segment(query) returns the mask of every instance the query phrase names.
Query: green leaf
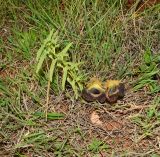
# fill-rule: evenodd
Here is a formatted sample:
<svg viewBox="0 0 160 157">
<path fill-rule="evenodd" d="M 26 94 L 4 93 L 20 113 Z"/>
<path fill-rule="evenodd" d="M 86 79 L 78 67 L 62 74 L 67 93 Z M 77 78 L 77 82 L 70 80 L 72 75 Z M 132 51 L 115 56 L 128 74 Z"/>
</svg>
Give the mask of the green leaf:
<svg viewBox="0 0 160 157">
<path fill-rule="evenodd" d="M 93 140 L 89 145 L 88 149 L 90 150 L 88 151 L 97 152 L 108 149 L 109 148 L 107 144 L 104 143 L 104 142 L 97 139 L 93 139 Z"/>
<path fill-rule="evenodd" d="M 83 84 L 81 82 L 77 82 L 78 86 L 81 92 L 83 89 Z"/>
<path fill-rule="evenodd" d="M 49 52 L 45 50 L 41 56 L 37 65 L 36 73 L 38 73 L 41 68 L 44 61 L 48 53 Z"/>
<path fill-rule="evenodd" d="M 64 56 L 65 56 L 70 47 L 71 47 L 72 43 L 70 43 L 59 53 L 60 57 L 61 55 Z M 67 54 L 67 56 L 68 56 L 68 55 Z"/>
<path fill-rule="evenodd" d="M 65 88 L 66 81 L 67 79 L 68 67 L 64 67 L 63 70 L 62 84 L 62 89 L 64 92 Z"/>
<path fill-rule="evenodd" d="M 51 48 L 50 53 L 53 59 L 53 55 L 54 57 L 56 54 L 56 47 L 55 46 L 51 46 L 50 48 L 50 50 Z"/>
<path fill-rule="evenodd" d="M 153 62 L 158 63 L 156 64 L 160 63 L 160 55 L 157 56 L 156 55 L 153 59 Z M 159 54 L 160 54 L 160 53 L 159 52 Z"/>
<path fill-rule="evenodd" d="M 46 39 L 45 38 L 44 42 L 39 50 L 38 49 L 36 60 L 37 61 L 40 59 L 43 52 L 48 42 L 51 41 L 54 30 L 53 28 L 50 32 L 50 33 Z"/>
<path fill-rule="evenodd" d="M 144 60 L 146 64 L 150 64 L 152 61 L 151 51 L 149 49 L 147 50 L 146 51 L 144 55 Z"/>
<path fill-rule="evenodd" d="M 149 86 L 150 88 L 150 94 L 156 93 L 160 91 L 160 85 L 159 87 L 158 83 L 154 83 L 153 85 L 153 83 Z"/>
<path fill-rule="evenodd" d="M 144 85 L 143 84 L 139 84 L 137 85 L 132 89 L 135 91 L 136 91 L 144 87 Z"/>
<path fill-rule="evenodd" d="M 145 73 L 141 78 L 140 76 L 139 81 L 141 80 L 152 79 L 150 78 L 159 73 L 159 70 L 154 70 L 156 71 L 152 71 L 149 73 Z"/>
<path fill-rule="evenodd" d="M 155 113 L 155 109 L 153 108 L 152 108 L 148 110 L 147 115 L 150 119 L 151 118 L 153 117 Z"/>
<path fill-rule="evenodd" d="M 47 113 L 47 119 L 53 120 L 62 119 L 64 118 L 64 115 L 59 113 L 49 112 L 51 113 Z M 42 117 L 40 118 L 45 118 L 45 116 L 46 116 L 44 112 L 36 112 L 35 111 L 34 116 Z"/>
<path fill-rule="evenodd" d="M 52 39 L 53 40 L 51 40 L 53 44 L 56 44 L 58 40 L 59 36 L 58 38 L 58 31 L 57 31 L 53 34 Z"/>
<path fill-rule="evenodd" d="M 50 64 L 49 75 L 49 81 L 52 82 L 53 76 L 54 71 L 57 60 L 58 59 L 53 59 L 51 65 Z"/>
<path fill-rule="evenodd" d="M 146 72 L 146 69 L 149 67 L 145 64 L 142 64 L 139 68 L 141 72 Z"/>
<path fill-rule="evenodd" d="M 74 92 L 76 100 L 78 97 L 78 93 L 76 83 L 74 79 L 70 79 L 68 76 L 67 80 L 70 84 Z"/>
<path fill-rule="evenodd" d="M 89 146 L 89 150 L 95 152 L 99 151 L 100 148 L 99 148 L 102 143 L 102 141 L 96 140 L 94 140 Z"/>
<path fill-rule="evenodd" d="M 14 93 L 10 92 L 11 91 L 7 88 L 6 87 L 3 83 L 3 81 L 2 83 L 0 79 L 0 92 L 1 92 L 6 95 L 9 96 L 10 96 Z"/>
</svg>

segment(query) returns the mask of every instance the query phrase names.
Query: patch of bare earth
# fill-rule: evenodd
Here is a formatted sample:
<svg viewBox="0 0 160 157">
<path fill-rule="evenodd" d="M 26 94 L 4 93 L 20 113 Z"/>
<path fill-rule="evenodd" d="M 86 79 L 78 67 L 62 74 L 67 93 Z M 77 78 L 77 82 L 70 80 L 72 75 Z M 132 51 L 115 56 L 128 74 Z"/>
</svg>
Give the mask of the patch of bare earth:
<svg viewBox="0 0 160 157">
<path fill-rule="evenodd" d="M 132 122 L 130 117 L 136 114 L 145 112 L 143 111 L 150 106 L 152 101 L 152 97 L 150 96 L 144 95 L 144 91 L 135 93 L 128 91 L 124 99 L 111 106 L 112 105 L 106 104 L 103 105 L 94 103 L 86 104 L 81 104 L 79 103 L 71 105 L 70 102 L 68 105 L 66 104 L 57 105 L 56 110 L 62 112 L 66 114 L 66 119 L 56 123 L 63 125 L 64 130 L 68 130 L 72 128 L 79 127 L 81 128 L 85 136 L 85 141 L 78 140 L 77 135 L 72 136 L 71 142 L 74 146 L 79 145 L 80 149 L 84 147 L 91 142 L 94 137 L 96 137 L 104 141 L 109 145 L 109 150 L 107 155 L 109 155 L 113 152 L 118 155 L 125 152 L 131 156 L 146 155 L 146 156 L 152 153 L 156 153 L 160 155 L 160 146 L 159 135 L 156 133 L 149 137 L 142 138 L 140 132 L 141 128 Z M 96 114 L 100 117 L 95 117 L 96 122 L 93 123 L 91 118 L 92 114 Z M 99 123 L 96 124 L 97 121 L 102 121 Z M 159 128 L 157 125 L 157 129 Z"/>
</svg>

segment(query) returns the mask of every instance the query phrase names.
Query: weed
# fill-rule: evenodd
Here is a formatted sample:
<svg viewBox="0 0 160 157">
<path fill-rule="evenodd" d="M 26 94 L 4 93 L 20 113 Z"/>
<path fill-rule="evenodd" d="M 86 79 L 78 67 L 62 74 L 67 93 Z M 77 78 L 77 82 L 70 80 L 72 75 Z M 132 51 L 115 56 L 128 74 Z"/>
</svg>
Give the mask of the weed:
<svg viewBox="0 0 160 157">
<path fill-rule="evenodd" d="M 48 79 L 51 83 L 53 80 L 53 78 L 57 77 L 62 80 L 61 84 L 61 88 L 63 92 L 66 88 L 66 82 L 69 83 L 73 90 L 76 98 L 78 98 L 78 90 L 82 90 L 82 84 L 83 76 L 80 72 L 79 67 L 79 65 L 83 63 L 75 63 L 71 61 L 69 61 L 69 55 L 67 52 L 71 46 L 71 43 L 68 44 L 64 49 L 60 50 L 60 46 L 58 43 L 58 35 L 56 31 L 55 34 L 53 29 L 39 50 L 37 54 L 37 59 L 38 63 L 37 64 L 37 68 L 36 72 L 39 73 L 39 71 L 43 68 L 42 65 L 46 59 L 48 63 L 46 64 L 51 64 L 47 66 L 49 66 Z M 58 87 L 58 83 L 57 81 L 57 85 Z"/>
<path fill-rule="evenodd" d="M 52 114 L 51 112 L 47 114 L 47 119 L 53 120 L 57 119 L 61 119 L 65 116 L 63 114 L 53 113 Z M 42 117 L 40 118 L 45 118 L 45 116 L 43 112 L 36 112 L 35 111 L 34 116 L 37 116 L 38 118 Z"/>
<path fill-rule="evenodd" d="M 136 140 L 138 141 L 148 136 L 152 136 L 154 130 L 159 124 L 160 126 L 160 115 L 159 110 L 160 98 L 158 97 L 156 97 L 154 101 L 153 102 L 153 103 L 149 108 L 145 110 L 145 115 L 139 114 L 138 114 L 134 116 L 133 115 L 132 121 L 142 128 L 141 132 L 141 136 Z"/>
<path fill-rule="evenodd" d="M 23 148 L 31 146 L 35 147 L 34 146 L 38 149 L 43 148 L 41 147 L 46 147 L 44 148 L 49 149 L 49 142 L 52 142 L 56 139 L 53 137 L 49 136 L 43 131 L 39 130 L 39 132 L 37 129 L 37 132 L 26 134 L 25 133 L 23 137 L 22 138 L 22 142 L 19 143 L 15 145 L 15 149 L 17 149 L 23 147 Z"/>
<path fill-rule="evenodd" d="M 88 149 L 89 150 L 93 152 L 99 152 L 105 150 L 107 150 L 109 148 L 108 145 L 107 146 L 104 142 L 97 139 L 93 139 L 93 141 L 89 144 Z"/>
<path fill-rule="evenodd" d="M 10 43 L 13 47 L 12 49 L 18 53 L 23 55 L 21 56 L 25 59 L 30 60 L 30 59 L 32 56 L 31 52 L 32 48 L 36 45 L 34 45 L 36 41 L 36 35 L 34 31 L 32 30 L 24 31 L 20 32 L 16 27 L 15 29 L 14 27 L 13 32 L 15 36 L 15 37 L 10 36 L 9 38 L 8 36 L 8 39 Z"/>
<path fill-rule="evenodd" d="M 134 86 L 134 90 L 136 91 L 144 87 L 148 87 L 149 93 L 154 94 L 152 93 L 156 93 L 160 91 L 160 87 L 158 81 L 159 83 L 160 71 L 158 66 L 159 66 L 160 59 L 160 55 L 153 56 L 150 50 L 148 48 L 144 54 L 143 59 L 144 57 L 144 62 L 140 66 L 138 72 L 140 76 L 136 82 Z"/>
</svg>

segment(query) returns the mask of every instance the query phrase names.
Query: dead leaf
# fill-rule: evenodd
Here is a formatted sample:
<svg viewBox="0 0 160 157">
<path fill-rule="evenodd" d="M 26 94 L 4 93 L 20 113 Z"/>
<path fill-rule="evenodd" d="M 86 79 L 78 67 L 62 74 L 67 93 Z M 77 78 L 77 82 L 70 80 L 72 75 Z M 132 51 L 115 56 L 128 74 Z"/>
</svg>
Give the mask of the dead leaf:
<svg viewBox="0 0 160 157">
<path fill-rule="evenodd" d="M 92 123 L 93 124 L 98 126 L 102 126 L 103 124 L 102 120 L 101 122 L 99 115 L 95 112 L 97 111 L 93 111 L 90 117 L 90 119 Z"/>
</svg>

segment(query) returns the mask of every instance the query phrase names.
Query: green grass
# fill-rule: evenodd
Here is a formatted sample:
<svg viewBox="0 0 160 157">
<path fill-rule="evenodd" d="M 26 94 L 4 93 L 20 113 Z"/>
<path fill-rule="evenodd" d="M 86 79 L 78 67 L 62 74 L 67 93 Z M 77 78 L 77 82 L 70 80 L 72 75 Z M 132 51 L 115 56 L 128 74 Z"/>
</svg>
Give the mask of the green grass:
<svg viewBox="0 0 160 157">
<path fill-rule="evenodd" d="M 146 51 L 143 56 L 144 60 L 141 65 L 140 64 L 138 71 L 136 72 L 140 75 L 136 83 L 135 84 L 134 90 L 136 91 L 142 88 L 147 86 L 149 88 L 147 92 L 151 94 L 160 92 L 159 79 L 158 77 L 160 76 L 160 72 L 159 65 L 158 65 L 160 61 L 160 55 L 155 55 L 153 56 L 151 52 L 151 50 L 146 50 Z"/>
<path fill-rule="evenodd" d="M 65 84 L 66 92 L 62 92 L 62 84 L 57 84 L 57 80 L 63 77 L 63 70 L 55 74 L 55 78 L 51 84 L 50 95 L 50 100 L 48 104 L 48 120 L 46 123 L 44 113 L 46 101 L 47 83 L 46 72 L 40 75 L 36 74 L 37 63 L 36 58 L 37 52 L 43 44 L 42 44 L 52 30 L 58 31 L 60 51 L 69 43 L 73 43 L 68 52 L 68 60 L 72 63 L 84 63 L 79 67 L 77 75 L 81 75 L 85 74 L 86 80 L 94 76 L 100 76 L 103 80 L 110 79 L 121 79 L 125 80 L 127 86 L 138 95 L 142 92 L 143 95 L 139 101 L 128 98 L 124 103 L 134 103 L 141 102 L 150 105 L 141 112 L 130 113 L 133 118 L 129 125 L 138 127 L 137 133 L 139 139 L 145 139 L 149 137 L 157 138 L 153 131 L 159 126 L 159 85 L 159 79 L 160 75 L 159 66 L 160 50 L 159 52 L 160 26 L 160 17 L 158 13 L 160 9 L 159 4 L 141 13 L 138 13 L 136 18 L 134 12 L 135 7 L 129 10 L 124 7 L 124 1 L 112 0 L 106 1 L 90 0 L 68 0 L 64 1 L 56 0 L 37 0 L 33 2 L 32 0 L 1 0 L 0 3 L 0 67 L 0 119 L 1 123 L 0 134 L 0 155 L 8 154 L 14 156 L 26 156 L 31 153 L 32 155 L 53 156 L 89 156 L 98 155 L 103 152 L 113 154 L 121 153 L 115 148 L 114 150 L 102 137 L 103 134 L 98 128 L 96 134 L 85 116 L 86 121 L 80 118 L 81 112 L 87 112 L 85 115 L 89 116 L 87 111 L 94 106 L 84 104 L 80 97 L 75 101 L 72 89 L 68 83 Z M 46 58 L 42 67 L 43 69 L 47 69 L 48 62 Z M 68 106 L 69 111 L 62 111 L 63 106 Z M 150 153 L 156 155 L 155 151 Z M 90 137 L 89 129 L 92 132 Z M 79 81 L 85 83 L 83 79 Z M 130 94 L 128 90 L 126 95 Z M 77 107 L 81 105 L 80 109 Z M 120 105 L 119 108 L 123 109 Z M 52 109 L 55 108 L 56 112 Z"/>
<path fill-rule="evenodd" d="M 143 139 L 143 138 L 148 137 L 153 137 L 153 133 L 155 128 L 160 125 L 160 116 L 159 107 L 160 101 L 159 97 L 155 97 L 155 101 L 154 99 L 153 104 L 150 104 L 150 107 L 147 109 L 146 110 L 144 114 L 138 114 L 132 117 L 134 119 L 132 119 L 134 123 L 135 123 L 141 127 L 140 134 L 140 138 L 139 136 L 136 142 Z"/>
<path fill-rule="evenodd" d="M 95 152 L 93 153 L 105 150 L 109 149 L 108 148 L 108 146 L 102 141 L 96 140 L 98 139 L 93 139 L 93 141 L 89 144 L 88 149 L 90 151 Z"/>
</svg>

